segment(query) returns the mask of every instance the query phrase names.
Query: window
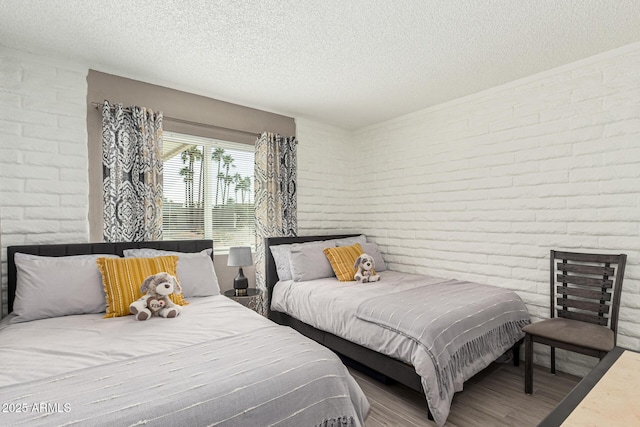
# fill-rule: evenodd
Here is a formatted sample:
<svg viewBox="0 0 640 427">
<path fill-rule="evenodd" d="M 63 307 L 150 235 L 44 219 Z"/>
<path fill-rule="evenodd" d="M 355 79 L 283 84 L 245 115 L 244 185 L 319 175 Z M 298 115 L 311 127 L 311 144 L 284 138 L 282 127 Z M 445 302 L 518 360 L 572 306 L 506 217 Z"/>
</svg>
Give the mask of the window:
<svg viewBox="0 0 640 427">
<path fill-rule="evenodd" d="M 163 235 L 165 240 L 193 239 L 205 238 L 213 239 L 216 252 L 226 252 L 230 246 L 255 246 L 254 226 L 254 147 L 250 145 L 168 132 L 163 133 L 163 155 L 164 167 L 163 184 L 164 188 L 163 201 Z"/>
</svg>

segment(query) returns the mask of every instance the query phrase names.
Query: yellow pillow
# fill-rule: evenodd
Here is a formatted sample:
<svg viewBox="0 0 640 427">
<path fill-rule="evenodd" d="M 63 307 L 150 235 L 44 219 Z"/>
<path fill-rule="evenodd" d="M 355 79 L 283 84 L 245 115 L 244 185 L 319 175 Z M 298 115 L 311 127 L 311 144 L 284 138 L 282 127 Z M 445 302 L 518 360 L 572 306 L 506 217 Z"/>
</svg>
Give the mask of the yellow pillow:
<svg viewBox="0 0 640 427">
<path fill-rule="evenodd" d="M 138 300 L 142 295 L 140 289 L 143 282 L 147 277 L 161 272 L 165 272 L 176 277 L 177 256 L 163 256 L 152 258 L 97 258 L 97 264 L 102 275 L 104 288 L 106 295 L 106 313 L 105 318 L 119 317 L 129 315 L 129 305 L 134 301 Z M 169 297 L 176 305 L 188 305 L 181 294 L 173 294 Z"/>
<path fill-rule="evenodd" d="M 328 259 L 332 267 L 335 274 L 339 281 L 353 281 L 357 270 L 354 266 L 356 259 L 364 252 L 360 244 L 357 243 L 351 246 L 346 246 L 325 248 L 324 252 Z"/>
</svg>

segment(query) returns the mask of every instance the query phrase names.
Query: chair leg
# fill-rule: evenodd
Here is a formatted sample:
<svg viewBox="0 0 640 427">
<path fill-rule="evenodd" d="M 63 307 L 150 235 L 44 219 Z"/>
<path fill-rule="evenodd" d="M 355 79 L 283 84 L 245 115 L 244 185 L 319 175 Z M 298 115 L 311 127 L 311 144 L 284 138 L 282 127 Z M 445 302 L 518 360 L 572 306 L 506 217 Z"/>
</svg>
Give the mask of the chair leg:
<svg viewBox="0 0 640 427">
<path fill-rule="evenodd" d="M 550 350 L 550 358 L 551 358 L 550 362 L 551 370 L 551 374 L 556 374 L 555 359 L 555 347 L 551 347 Z"/>
<path fill-rule="evenodd" d="M 532 374 L 533 368 L 532 366 L 533 362 L 533 340 L 531 335 L 527 334 L 525 336 L 525 394 L 532 394 L 533 382 Z"/>
</svg>

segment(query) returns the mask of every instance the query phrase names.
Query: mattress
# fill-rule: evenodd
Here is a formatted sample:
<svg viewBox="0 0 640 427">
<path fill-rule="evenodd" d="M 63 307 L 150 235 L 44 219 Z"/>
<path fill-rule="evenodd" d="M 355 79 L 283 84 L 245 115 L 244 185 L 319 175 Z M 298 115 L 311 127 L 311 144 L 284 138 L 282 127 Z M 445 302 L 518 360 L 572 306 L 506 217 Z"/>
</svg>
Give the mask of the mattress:
<svg viewBox="0 0 640 427">
<path fill-rule="evenodd" d="M 178 422 L 190 425 L 221 425 L 232 426 L 255 425 L 317 425 L 335 422 L 356 426 L 364 425 L 369 406 L 364 394 L 334 354 L 289 328 L 276 325 L 256 313 L 225 297 L 219 296 L 191 298 L 182 315 L 174 319 L 154 318 L 140 323 L 129 316 L 104 320 L 102 314 L 68 316 L 11 324 L 9 315 L 0 322 L 0 357 L 4 366 L 0 373 L 0 398 L 5 406 L 3 420 L 7 423 L 21 423 L 51 425 L 67 423 L 128 424 L 172 425 Z M 106 381 L 106 385 L 96 386 L 99 381 Z"/>
<path fill-rule="evenodd" d="M 393 301 L 396 296 L 418 292 L 424 292 L 424 311 L 429 312 L 429 290 L 447 286 L 451 281 L 436 277 L 422 276 L 387 270 L 381 274 L 382 280 L 378 282 L 363 284 L 355 282 L 340 282 L 334 277 L 301 282 L 281 281 L 275 285 L 271 302 L 271 309 L 285 313 L 318 329 L 328 332 L 365 347 L 412 365 L 420 377 L 429 407 L 437 424 L 443 425 L 449 412 L 453 392 L 462 390 L 464 382 L 488 365 L 522 337 L 521 332 L 514 334 L 507 342 L 493 348 L 486 348 L 475 358 L 466 360 L 452 382 L 452 392 L 444 392 L 439 385 L 439 371 L 434 363 L 432 352 L 417 339 L 399 330 L 364 320 L 357 315 L 359 308 L 374 301 L 382 302 L 386 299 Z M 523 303 L 514 292 L 495 287 L 491 287 L 502 294 L 507 294 L 513 299 L 528 321 L 528 315 Z"/>
</svg>

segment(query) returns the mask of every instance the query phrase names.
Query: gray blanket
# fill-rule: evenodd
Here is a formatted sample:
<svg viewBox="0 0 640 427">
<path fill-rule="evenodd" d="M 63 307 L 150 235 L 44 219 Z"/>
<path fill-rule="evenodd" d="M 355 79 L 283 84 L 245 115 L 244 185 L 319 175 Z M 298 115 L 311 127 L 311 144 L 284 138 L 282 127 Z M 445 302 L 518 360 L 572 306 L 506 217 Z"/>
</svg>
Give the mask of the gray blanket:
<svg viewBox="0 0 640 427">
<path fill-rule="evenodd" d="M 454 384 L 464 382 L 465 367 L 480 359 L 495 358 L 523 337 L 522 327 L 531 322 L 529 315 L 520 297 L 512 291 L 497 287 L 462 281 L 451 280 L 369 299 L 360 304 L 357 311 L 357 317 L 405 335 L 423 347 L 428 353 L 435 368 L 440 399 L 451 401 L 455 388 Z M 429 401 L 434 419 L 439 425 L 443 425 L 447 415 L 438 409 L 440 405 Z"/>
<path fill-rule="evenodd" d="M 287 328 L 279 326 L 268 326 L 249 333 L 209 341 L 172 350 L 75 371 L 44 379 L 0 388 L 1 425 L 51 426 L 56 425 L 140 425 L 171 426 L 181 425 L 240 426 L 362 426 L 368 407 L 366 399 L 339 359 L 327 349 Z M 163 343 L 149 343 L 157 346 L 161 351 Z"/>
</svg>

